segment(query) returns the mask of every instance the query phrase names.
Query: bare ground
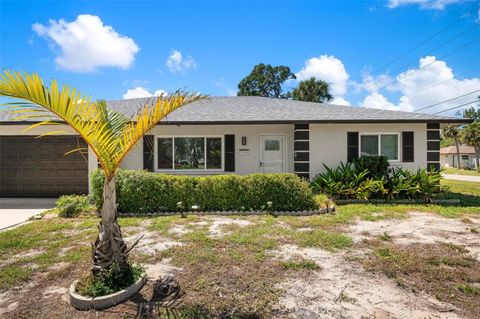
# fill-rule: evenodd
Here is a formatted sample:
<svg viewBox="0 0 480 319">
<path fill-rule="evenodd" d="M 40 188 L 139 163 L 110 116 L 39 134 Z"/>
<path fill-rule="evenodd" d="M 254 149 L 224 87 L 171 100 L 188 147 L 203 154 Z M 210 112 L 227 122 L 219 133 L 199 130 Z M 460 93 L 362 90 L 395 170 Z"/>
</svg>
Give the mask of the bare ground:
<svg viewBox="0 0 480 319">
<path fill-rule="evenodd" d="M 475 259 L 480 257 L 480 235 L 475 231 L 480 225 L 480 220 L 471 218 L 462 220 L 444 218 L 433 214 L 412 212 L 407 219 L 395 219 L 371 222 L 359 220 L 345 231 L 358 243 L 350 250 L 337 253 L 333 253 L 313 248 L 303 249 L 293 246 L 283 246 L 273 254 L 278 258 L 289 259 L 296 254 L 314 261 L 321 266 L 322 270 L 303 277 L 291 277 L 278 286 L 285 291 L 280 301 L 288 314 L 296 318 L 453 318 L 476 317 L 471 313 L 462 311 L 452 304 L 441 302 L 423 291 L 413 292 L 401 287 L 383 273 L 366 271 L 358 261 L 371 252 L 370 246 L 361 244 L 364 241 L 384 235 L 391 243 L 404 246 L 418 243 L 425 244 L 448 242 L 465 247 Z M 480 295 L 478 301 L 480 305 Z"/>
<path fill-rule="evenodd" d="M 480 219 L 449 219 L 430 214 L 413 212 L 405 219 L 394 219 L 372 222 L 359 220 L 355 223 L 341 230 L 352 238 L 356 244 L 350 249 L 333 252 L 314 247 L 302 248 L 290 243 L 284 243 L 269 252 L 267 261 L 253 259 L 243 262 L 240 258 L 237 265 L 224 265 L 225 268 L 209 269 L 208 264 L 183 267 L 174 264 L 161 253 L 174 248 L 188 261 L 188 247 L 176 237 L 161 236 L 142 225 L 124 229 L 130 243 L 142 233 L 146 235 L 137 249 L 137 253 L 154 256 L 144 264 L 150 281 L 135 298 L 121 305 L 102 312 L 79 312 L 68 306 L 67 289 L 72 281 L 88 269 L 88 262 L 58 264 L 47 271 L 37 274 L 27 282 L 0 294 L 0 318 L 53 318 L 86 318 L 135 318 L 141 306 L 151 299 L 153 281 L 166 274 L 175 274 L 186 292 L 180 303 L 191 304 L 205 302 L 218 303 L 222 306 L 235 304 L 235 294 L 242 294 L 235 289 L 252 289 L 253 295 L 271 290 L 263 285 L 255 286 L 258 281 L 265 280 L 262 276 L 271 276 L 274 287 L 265 299 L 278 298 L 270 314 L 259 316 L 279 318 L 474 318 L 473 312 L 468 312 L 450 303 L 440 301 L 425 291 L 413 291 L 399 285 L 381 271 L 367 271 L 361 261 L 373 252 L 374 247 L 367 244 L 369 240 L 376 240 L 383 235 L 389 244 L 406 247 L 416 244 L 434 244 L 446 242 L 464 246 L 478 261 L 480 254 Z M 220 238 L 229 234 L 233 230 L 253 225 L 258 219 L 245 220 L 222 217 L 205 217 L 192 226 L 174 225 L 169 229 L 173 235 L 180 236 L 189 234 L 193 228 L 205 227 L 210 238 Z M 298 256 L 313 261 L 319 266 L 320 270 L 294 272 L 281 270 L 276 261 L 293 259 Z M 205 285 L 215 285 L 214 295 L 199 284 L 198 278 L 206 280 Z M 228 247 L 211 247 L 211 252 L 222 254 Z M 286 229 L 291 227 L 279 219 L 278 225 Z M 249 297 L 240 302 L 255 303 Z M 188 282 L 196 282 L 196 286 L 188 286 Z M 303 228 L 299 231 L 310 231 L 310 228 Z M 207 281 L 217 278 L 213 283 Z"/>
</svg>

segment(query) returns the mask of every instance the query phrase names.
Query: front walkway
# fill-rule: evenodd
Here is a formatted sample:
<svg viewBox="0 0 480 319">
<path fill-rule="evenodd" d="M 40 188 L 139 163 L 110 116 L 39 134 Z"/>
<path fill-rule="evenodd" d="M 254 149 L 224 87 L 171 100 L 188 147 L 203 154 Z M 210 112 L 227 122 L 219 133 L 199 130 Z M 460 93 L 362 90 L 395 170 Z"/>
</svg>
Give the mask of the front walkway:
<svg viewBox="0 0 480 319">
<path fill-rule="evenodd" d="M 56 199 L 48 198 L 0 198 L 0 230 L 8 228 L 26 221 L 31 217 L 36 215 L 48 209 L 55 207 L 55 203 Z"/>
<path fill-rule="evenodd" d="M 442 174 L 442 175 L 445 179 L 454 180 L 464 181 L 471 182 L 476 182 L 480 183 L 480 176 L 459 175 L 457 175 L 459 174 Z"/>
</svg>

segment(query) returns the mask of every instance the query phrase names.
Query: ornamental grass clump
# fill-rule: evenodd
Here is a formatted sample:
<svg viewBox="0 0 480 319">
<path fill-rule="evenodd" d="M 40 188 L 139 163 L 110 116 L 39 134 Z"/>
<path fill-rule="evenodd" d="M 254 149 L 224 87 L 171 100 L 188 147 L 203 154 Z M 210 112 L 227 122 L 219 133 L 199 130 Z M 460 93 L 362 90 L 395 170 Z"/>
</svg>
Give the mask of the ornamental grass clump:
<svg viewBox="0 0 480 319">
<path fill-rule="evenodd" d="M 428 171 L 424 169 L 419 169 L 416 171 L 412 171 L 398 167 L 394 168 L 389 167 L 386 157 L 369 157 L 362 157 L 356 161 L 347 163 L 341 163 L 337 168 L 332 168 L 325 166 L 325 172 L 317 175 L 310 184 L 314 192 L 327 194 L 330 198 L 337 199 L 357 199 L 361 200 L 376 199 L 386 199 L 390 200 L 399 199 L 419 199 L 430 201 L 439 193 L 443 190 L 440 185 L 440 173 L 436 171 Z"/>
</svg>

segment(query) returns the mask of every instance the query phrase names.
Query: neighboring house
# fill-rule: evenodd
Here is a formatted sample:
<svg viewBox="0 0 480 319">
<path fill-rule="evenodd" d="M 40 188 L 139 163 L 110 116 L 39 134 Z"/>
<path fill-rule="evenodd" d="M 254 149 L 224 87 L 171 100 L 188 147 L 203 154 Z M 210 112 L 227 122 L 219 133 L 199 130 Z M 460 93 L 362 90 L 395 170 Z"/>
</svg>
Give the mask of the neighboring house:
<svg viewBox="0 0 480 319">
<path fill-rule="evenodd" d="M 456 167 L 459 160 L 458 157 L 457 150 L 455 145 L 446 147 L 440 149 L 440 161 L 441 167 Z M 460 157 L 460 168 L 476 169 L 475 152 L 473 147 L 465 145 L 459 145 Z"/>
<path fill-rule="evenodd" d="M 464 123 L 469 120 L 431 115 L 356 107 L 351 107 L 257 97 L 213 97 L 182 107 L 174 112 L 163 122 L 146 135 L 121 163 L 123 169 L 144 169 L 162 173 L 199 175 L 232 173 L 243 174 L 262 172 L 293 172 L 307 179 L 313 178 L 327 166 L 334 167 L 340 163 L 350 161 L 364 154 L 388 156 L 391 165 L 410 169 L 427 168 L 440 168 L 440 129 L 446 123 Z M 59 125 L 55 130 L 65 129 L 61 136 L 34 139 L 33 137 L 52 128 L 40 127 L 27 131 L 23 131 L 31 122 L 13 122 L 8 114 L 0 114 L 0 196 L 5 197 L 51 197 L 66 193 L 88 192 L 88 171 L 98 168 L 96 158 L 91 151 L 64 156 L 64 152 L 86 145 L 70 128 Z M 109 106 L 131 117 L 147 99 L 132 99 L 107 102 Z"/>
</svg>

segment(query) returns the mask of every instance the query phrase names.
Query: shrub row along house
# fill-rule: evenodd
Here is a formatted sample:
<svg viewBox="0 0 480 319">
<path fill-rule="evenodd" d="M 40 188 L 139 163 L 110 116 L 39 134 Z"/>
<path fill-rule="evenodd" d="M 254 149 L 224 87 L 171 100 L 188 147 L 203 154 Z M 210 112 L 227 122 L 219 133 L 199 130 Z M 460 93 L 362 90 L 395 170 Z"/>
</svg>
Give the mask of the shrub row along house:
<svg viewBox="0 0 480 319">
<path fill-rule="evenodd" d="M 204 175 L 234 173 L 238 174 L 288 172 L 293 172 L 309 180 L 324 170 L 324 165 L 335 167 L 341 162 L 350 161 L 362 155 L 382 155 L 388 157 L 390 165 L 411 169 L 423 168 L 440 169 L 440 130 L 443 125 L 454 123 L 467 123 L 465 119 L 414 113 L 304 102 L 282 99 L 244 97 L 214 97 L 187 105 L 175 111 L 161 124 L 156 126 L 123 160 L 120 168 L 152 171 L 173 174 Z M 44 126 L 24 131 L 32 122 L 13 121 L 8 113 L 0 112 L 0 197 L 54 197 L 64 194 L 88 192 L 88 172 L 98 167 L 96 157 L 91 150 L 86 151 L 86 145 L 72 130 L 60 122 L 58 126 L 58 135 L 33 139 L 46 130 Z M 108 106 L 134 119 L 134 113 L 147 99 L 108 101 Z M 63 154 L 75 148 L 85 148 L 83 153 Z"/>
</svg>

